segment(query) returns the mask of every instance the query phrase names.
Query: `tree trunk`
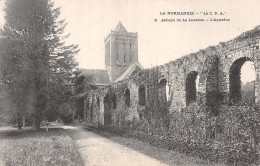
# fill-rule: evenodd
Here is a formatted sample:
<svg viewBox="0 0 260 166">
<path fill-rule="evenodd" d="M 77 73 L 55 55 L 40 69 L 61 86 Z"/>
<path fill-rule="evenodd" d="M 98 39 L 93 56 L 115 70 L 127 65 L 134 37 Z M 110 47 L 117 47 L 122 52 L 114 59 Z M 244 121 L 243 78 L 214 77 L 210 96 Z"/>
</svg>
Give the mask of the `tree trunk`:
<svg viewBox="0 0 260 166">
<path fill-rule="evenodd" d="M 24 129 L 25 127 L 25 116 L 22 117 L 22 123 Z"/>
<path fill-rule="evenodd" d="M 18 116 L 17 122 L 18 124 L 18 129 L 21 130 L 22 126 L 22 120 L 21 116 Z"/>
<path fill-rule="evenodd" d="M 40 128 L 41 120 L 39 116 L 37 114 L 35 117 L 34 115 L 33 121 L 32 130 L 39 130 Z"/>
</svg>

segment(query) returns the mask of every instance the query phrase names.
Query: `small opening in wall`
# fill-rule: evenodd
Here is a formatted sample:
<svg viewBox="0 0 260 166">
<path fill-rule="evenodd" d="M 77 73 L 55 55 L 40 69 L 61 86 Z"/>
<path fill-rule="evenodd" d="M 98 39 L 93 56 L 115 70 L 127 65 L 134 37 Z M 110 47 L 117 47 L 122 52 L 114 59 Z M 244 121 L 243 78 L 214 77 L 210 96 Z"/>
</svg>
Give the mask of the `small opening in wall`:
<svg viewBox="0 0 260 166">
<path fill-rule="evenodd" d="M 163 103 L 167 102 L 167 93 L 169 93 L 169 91 L 167 87 L 168 86 L 167 84 L 167 80 L 165 79 L 163 79 L 159 82 L 158 87 L 158 98 L 160 102 L 160 103 L 164 104 Z"/>
<path fill-rule="evenodd" d="M 137 122 L 137 117 L 133 117 L 133 122 Z"/>
<path fill-rule="evenodd" d="M 124 63 L 126 63 L 126 55 L 124 53 Z"/>
<path fill-rule="evenodd" d="M 141 112 L 139 115 L 139 119 L 142 120 L 143 118 L 143 114 Z"/>
<path fill-rule="evenodd" d="M 126 89 L 125 92 L 124 96 L 125 94 L 125 104 L 128 108 L 130 105 L 130 90 L 128 89 Z"/>
<path fill-rule="evenodd" d="M 199 77 L 197 72 L 195 71 L 193 71 L 189 73 L 186 79 L 186 102 L 187 106 L 192 103 L 195 102 L 196 102 L 197 96 L 198 84 L 199 80 L 198 77 Z"/>
<path fill-rule="evenodd" d="M 117 107 L 117 101 L 116 94 L 113 94 L 112 103 L 113 101 L 113 109 L 116 109 Z"/>
<path fill-rule="evenodd" d="M 116 121 L 117 119 L 117 123 L 119 126 L 120 122 L 120 115 L 118 113 L 117 117 Z"/>
<path fill-rule="evenodd" d="M 99 108 L 100 106 L 100 101 L 98 96 L 97 100 L 97 104 Z"/>
<path fill-rule="evenodd" d="M 259 48 L 259 46 L 256 46 L 257 51 Z"/>
<path fill-rule="evenodd" d="M 146 99 L 146 95 L 145 88 L 142 84 L 139 88 L 139 105 L 144 106 L 145 106 Z"/>
</svg>

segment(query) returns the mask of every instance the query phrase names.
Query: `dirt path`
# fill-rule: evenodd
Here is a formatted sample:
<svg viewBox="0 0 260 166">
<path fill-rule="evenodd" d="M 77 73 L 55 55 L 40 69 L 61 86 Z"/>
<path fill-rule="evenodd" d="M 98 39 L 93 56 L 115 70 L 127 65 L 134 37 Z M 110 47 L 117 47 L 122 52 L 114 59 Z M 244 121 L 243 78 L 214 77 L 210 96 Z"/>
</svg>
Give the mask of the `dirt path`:
<svg viewBox="0 0 260 166">
<path fill-rule="evenodd" d="M 91 166 L 147 166 L 145 165 L 154 166 L 166 166 L 167 164 L 161 162 L 155 159 L 149 157 L 137 151 L 135 151 L 124 146 L 113 142 L 111 140 L 102 137 L 89 131 L 83 129 L 79 127 L 64 126 L 64 129 L 66 129 L 73 140 L 75 140 L 77 146 L 85 161 L 86 165 Z"/>
</svg>

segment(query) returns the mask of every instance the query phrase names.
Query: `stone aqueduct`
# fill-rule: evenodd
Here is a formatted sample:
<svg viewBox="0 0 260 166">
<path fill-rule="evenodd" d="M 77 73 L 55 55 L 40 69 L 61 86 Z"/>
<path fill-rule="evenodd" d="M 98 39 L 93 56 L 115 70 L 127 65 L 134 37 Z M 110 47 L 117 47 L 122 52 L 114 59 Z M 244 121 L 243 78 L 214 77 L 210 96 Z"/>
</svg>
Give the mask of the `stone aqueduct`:
<svg viewBox="0 0 260 166">
<path fill-rule="evenodd" d="M 84 116 L 85 120 L 96 125 L 119 125 L 126 121 L 139 121 L 146 117 L 144 110 L 155 109 L 159 109 L 160 104 L 168 103 L 168 113 L 170 114 L 176 111 L 181 111 L 191 103 L 195 102 L 199 105 L 205 106 L 216 116 L 228 106 L 232 103 L 238 102 L 241 97 L 241 86 L 240 75 L 241 67 L 245 61 L 250 61 L 254 64 L 256 76 L 255 85 L 255 102 L 260 103 L 260 86 L 259 82 L 260 66 L 260 27 L 244 33 L 234 39 L 227 42 L 220 43 L 216 46 L 212 46 L 194 53 L 188 55 L 176 60 L 160 66 L 144 70 L 137 72 L 130 78 L 87 93 L 84 97 Z M 196 88 L 196 77 L 199 81 L 197 90 Z"/>
</svg>

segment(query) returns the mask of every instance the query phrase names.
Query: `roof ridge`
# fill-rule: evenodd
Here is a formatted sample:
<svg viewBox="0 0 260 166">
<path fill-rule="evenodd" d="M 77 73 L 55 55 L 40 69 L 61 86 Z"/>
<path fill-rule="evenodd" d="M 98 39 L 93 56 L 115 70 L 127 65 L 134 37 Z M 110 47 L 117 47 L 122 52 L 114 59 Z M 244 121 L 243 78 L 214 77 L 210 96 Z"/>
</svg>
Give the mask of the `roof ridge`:
<svg viewBox="0 0 260 166">
<path fill-rule="evenodd" d="M 115 29 L 115 31 L 127 32 L 127 31 L 123 25 L 120 20 L 119 21 Z"/>
</svg>

